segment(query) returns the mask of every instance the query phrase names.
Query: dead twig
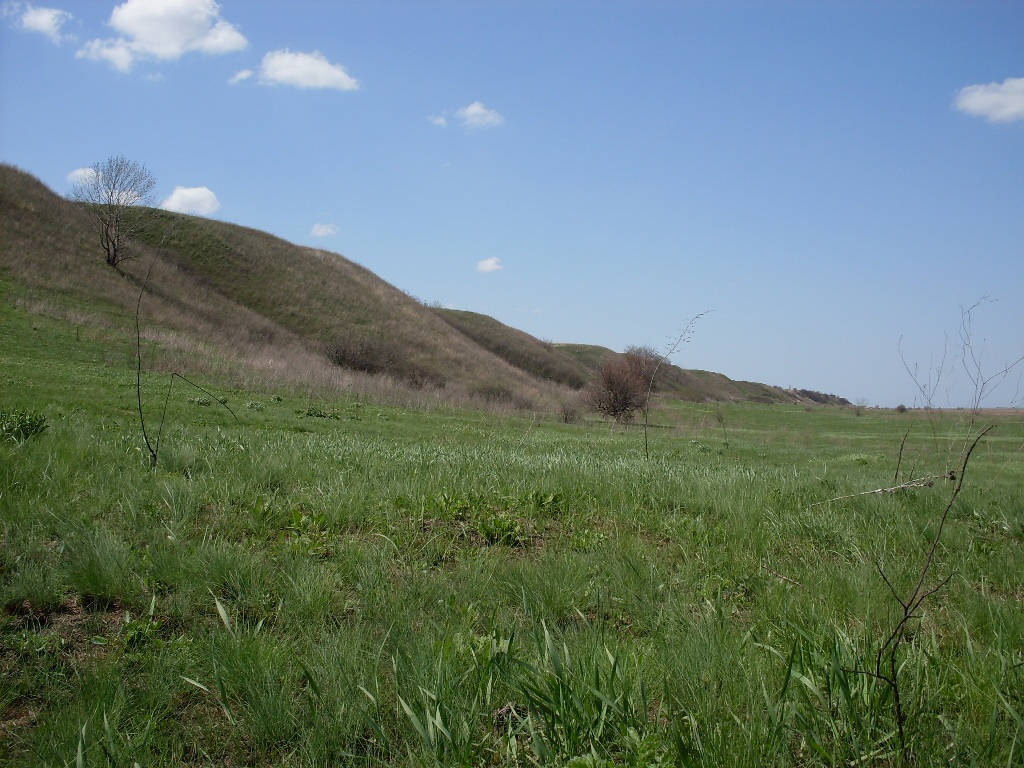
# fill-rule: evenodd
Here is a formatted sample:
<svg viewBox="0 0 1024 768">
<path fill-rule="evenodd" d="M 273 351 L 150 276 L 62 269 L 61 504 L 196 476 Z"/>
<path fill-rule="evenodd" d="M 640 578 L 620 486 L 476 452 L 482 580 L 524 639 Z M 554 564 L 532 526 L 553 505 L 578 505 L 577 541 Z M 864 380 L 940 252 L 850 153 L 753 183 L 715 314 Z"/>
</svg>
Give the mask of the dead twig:
<svg viewBox="0 0 1024 768">
<path fill-rule="evenodd" d="M 803 587 L 804 585 L 800 582 L 776 571 L 764 563 L 762 561 L 761 566 L 762 570 L 775 577 L 783 581 L 798 587 Z"/>
<path fill-rule="evenodd" d="M 812 504 L 811 508 L 837 501 L 845 500 L 867 495 L 875 495 L 896 493 L 898 492 L 915 488 L 932 487 L 935 481 L 943 478 L 951 479 L 951 473 L 944 475 L 936 475 L 919 478 L 895 486 L 879 488 L 848 495 L 833 498 Z"/>
</svg>

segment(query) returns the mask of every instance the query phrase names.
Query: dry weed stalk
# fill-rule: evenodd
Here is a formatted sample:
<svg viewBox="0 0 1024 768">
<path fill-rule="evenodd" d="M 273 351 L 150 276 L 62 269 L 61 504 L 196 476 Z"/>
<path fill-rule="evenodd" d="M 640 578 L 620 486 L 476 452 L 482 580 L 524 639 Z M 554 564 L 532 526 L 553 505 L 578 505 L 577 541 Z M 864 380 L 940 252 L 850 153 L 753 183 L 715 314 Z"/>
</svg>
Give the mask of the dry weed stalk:
<svg viewBox="0 0 1024 768">
<path fill-rule="evenodd" d="M 658 357 L 647 382 L 646 395 L 643 408 L 644 416 L 644 437 L 645 459 L 649 460 L 649 441 L 648 437 L 649 417 L 649 408 L 655 380 L 658 371 L 681 346 L 688 342 L 693 333 L 693 329 L 698 320 L 709 314 L 712 310 L 705 310 L 691 318 L 686 325 L 670 343 L 665 353 Z"/>
<path fill-rule="evenodd" d="M 155 252 L 153 259 L 147 271 L 138 296 L 135 314 L 137 378 L 136 385 L 138 411 L 141 429 L 146 447 L 150 457 L 150 465 L 153 469 L 157 468 L 159 452 L 169 399 L 175 378 L 179 378 L 210 397 L 212 402 L 219 402 L 238 422 L 238 417 L 224 401 L 179 373 L 175 371 L 171 371 L 162 411 L 157 435 L 154 441 L 150 440 L 146 426 L 141 394 L 142 390 L 141 380 L 142 374 L 141 332 L 140 316 L 142 299 L 158 257 Z M 165 232 L 157 248 L 159 249 L 174 230 L 174 225 Z"/>
</svg>

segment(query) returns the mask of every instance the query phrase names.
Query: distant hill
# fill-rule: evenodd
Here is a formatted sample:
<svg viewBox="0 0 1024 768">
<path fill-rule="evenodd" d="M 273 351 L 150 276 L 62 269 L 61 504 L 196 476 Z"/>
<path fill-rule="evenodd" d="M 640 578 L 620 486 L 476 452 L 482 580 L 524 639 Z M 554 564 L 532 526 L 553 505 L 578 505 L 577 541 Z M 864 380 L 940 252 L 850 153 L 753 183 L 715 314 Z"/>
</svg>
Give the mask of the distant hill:
<svg viewBox="0 0 1024 768">
<path fill-rule="evenodd" d="M 585 386 L 604 362 L 618 354 L 602 347 L 544 342 L 483 314 L 425 306 L 364 268 L 335 253 L 292 244 L 267 233 L 219 221 L 148 209 L 144 229 L 132 247 L 136 256 L 116 271 L 105 265 L 91 221 L 83 208 L 57 195 L 32 176 L 8 165 L 0 165 L 0 276 L 39 310 L 98 327 L 133 328 L 136 304 L 150 265 L 154 265 L 140 307 L 144 336 L 159 348 L 154 364 L 169 368 L 183 366 L 283 382 L 340 387 L 394 395 L 403 392 L 427 401 L 437 399 L 547 409 Z M 686 399 L 775 402 L 840 402 L 839 398 L 730 380 L 722 374 L 665 367 L 661 391 Z"/>
</svg>

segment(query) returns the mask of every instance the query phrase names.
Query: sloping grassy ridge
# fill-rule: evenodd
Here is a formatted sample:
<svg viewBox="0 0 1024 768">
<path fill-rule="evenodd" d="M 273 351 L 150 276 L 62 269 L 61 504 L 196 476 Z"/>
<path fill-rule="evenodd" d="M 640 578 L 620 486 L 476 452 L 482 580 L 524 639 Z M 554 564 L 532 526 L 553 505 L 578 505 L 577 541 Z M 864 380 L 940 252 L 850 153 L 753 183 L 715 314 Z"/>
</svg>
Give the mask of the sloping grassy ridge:
<svg viewBox="0 0 1024 768">
<path fill-rule="evenodd" d="M 359 265 L 335 253 L 295 245 L 266 233 L 214 220 L 149 209 L 143 231 L 131 247 L 135 257 L 115 272 L 103 263 L 93 225 L 83 209 L 53 193 L 33 177 L 9 165 L 0 165 L 0 273 L 37 308 L 81 323 L 116 326 L 131 331 L 140 290 L 151 264 L 155 265 L 140 308 L 144 336 L 158 345 L 154 364 L 164 368 L 248 371 L 267 379 L 381 392 L 410 389 L 445 390 L 444 398 L 546 410 L 586 385 L 613 351 L 600 347 L 545 342 L 479 313 L 426 307 Z M 665 366 L 661 374 L 661 392 L 692 401 L 839 402 L 831 397 L 809 399 L 798 392 L 728 379 L 724 375 Z"/>
</svg>

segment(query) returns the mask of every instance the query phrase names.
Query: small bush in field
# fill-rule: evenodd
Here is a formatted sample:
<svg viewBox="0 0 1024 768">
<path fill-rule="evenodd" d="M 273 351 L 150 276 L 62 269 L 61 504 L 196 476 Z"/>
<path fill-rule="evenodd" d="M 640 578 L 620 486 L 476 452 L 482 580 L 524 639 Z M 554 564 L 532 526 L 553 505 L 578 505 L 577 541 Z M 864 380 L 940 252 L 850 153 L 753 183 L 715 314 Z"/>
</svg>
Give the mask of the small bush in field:
<svg viewBox="0 0 1024 768">
<path fill-rule="evenodd" d="M 38 412 L 15 409 L 10 411 L 0 410 L 0 438 L 4 441 L 10 440 L 18 444 L 22 444 L 33 437 L 41 434 L 49 428 L 46 417 Z"/>
<path fill-rule="evenodd" d="M 644 381 L 627 359 L 610 361 L 603 366 L 596 380 L 584 391 L 584 401 L 590 409 L 623 424 L 631 422 L 635 413 L 643 407 L 645 388 Z"/>
<path fill-rule="evenodd" d="M 901 414 L 905 413 L 907 411 L 907 407 L 903 404 L 899 404 L 895 409 L 896 413 Z"/>
<path fill-rule="evenodd" d="M 246 404 L 246 408 L 258 412 L 262 412 L 264 409 L 264 404 L 259 401 L 247 401 Z"/>
<path fill-rule="evenodd" d="M 573 424 L 578 422 L 581 416 L 580 409 L 580 403 L 578 399 L 568 399 L 561 402 L 559 408 L 559 415 L 563 423 L 568 424 Z"/>
<path fill-rule="evenodd" d="M 337 419 L 339 418 L 338 412 L 335 410 L 328 411 L 316 405 L 311 404 L 303 411 L 298 411 L 297 414 L 312 418 L 321 418 L 326 419 L 330 418 Z"/>
</svg>

